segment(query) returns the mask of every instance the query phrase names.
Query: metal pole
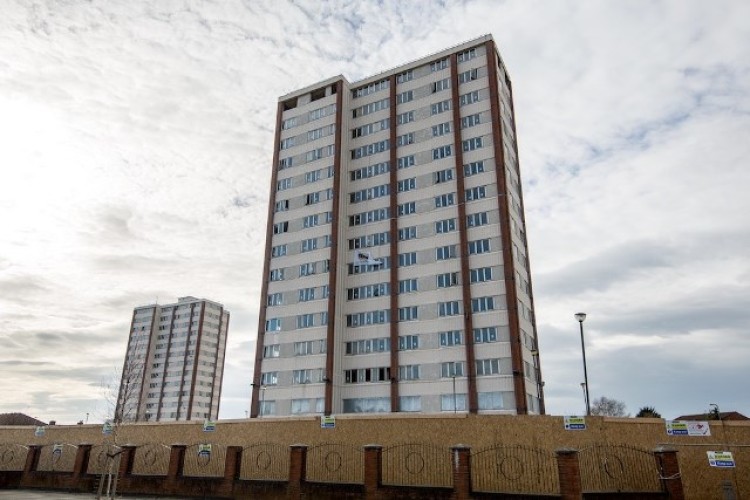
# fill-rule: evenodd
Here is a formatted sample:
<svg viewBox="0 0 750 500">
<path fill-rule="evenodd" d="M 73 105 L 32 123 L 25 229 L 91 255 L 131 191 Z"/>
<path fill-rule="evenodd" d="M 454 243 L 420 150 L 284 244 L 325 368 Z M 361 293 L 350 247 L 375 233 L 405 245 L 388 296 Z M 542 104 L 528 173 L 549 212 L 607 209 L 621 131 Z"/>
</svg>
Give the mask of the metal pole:
<svg viewBox="0 0 750 500">
<path fill-rule="evenodd" d="M 453 390 L 454 414 L 455 413 L 457 413 L 457 405 L 456 386 L 456 379 L 455 374 L 452 378 Z"/>
<path fill-rule="evenodd" d="M 585 394 L 586 411 L 587 417 L 591 415 L 590 403 L 589 394 L 589 387 L 587 375 L 587 369 L 585 349 L 584 335 L 583 328 L 583 321 L 579 321 L 581 341 L 582 348 L 583 362 L 584 372 Z"/>
</svg>

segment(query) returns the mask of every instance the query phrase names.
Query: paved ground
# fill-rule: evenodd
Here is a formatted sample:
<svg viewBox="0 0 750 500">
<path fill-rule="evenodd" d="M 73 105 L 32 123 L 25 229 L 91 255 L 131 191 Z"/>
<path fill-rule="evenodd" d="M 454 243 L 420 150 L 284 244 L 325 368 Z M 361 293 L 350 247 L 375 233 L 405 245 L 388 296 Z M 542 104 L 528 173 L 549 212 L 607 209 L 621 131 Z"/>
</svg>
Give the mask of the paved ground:
<svg viewBox="0 0 750 500">
<path fill-rule="evenodd" d="M 0 490 L 0 499 L 25 500 L 74 500 L 95 499 L 97 495 L 91 494 L 76 494 L 52 491 L 30 490 Z M 176 497 L 157 497 L 149 496 L 127 497 L 117 495 L 117 499 L 128 500 L 126 499 L 149 500 L 164 500 L 168 498 L 178 498 Z"/>
</svg>

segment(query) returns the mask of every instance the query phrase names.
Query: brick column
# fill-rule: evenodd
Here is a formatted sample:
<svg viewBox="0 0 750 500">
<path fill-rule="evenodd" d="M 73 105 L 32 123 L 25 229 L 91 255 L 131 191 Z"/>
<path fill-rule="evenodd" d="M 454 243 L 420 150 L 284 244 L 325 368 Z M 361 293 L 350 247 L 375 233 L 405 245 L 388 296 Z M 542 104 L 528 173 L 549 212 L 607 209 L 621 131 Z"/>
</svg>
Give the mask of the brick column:
<svg viewBox="0 0 750 500">
<path fill-rule="evenodd" d="M 662 487 L 663 491 L 667 493 L 670 500 L 684 500 L 684 494 L 677 455 L 677 451 L 671 448 L 659 447 L 654 450 L 654 455 L 657 467 L 660 472 Z"/>
<path fill-rule="evenodd" d="M 77 447 L 77 451 L 71 481 L 73 489 L 78 485 L 81 475 L 85 475 L 87 470 L 92 446 L 91 444 L 82 444 Z"/>
<path fill-rule="evenodd" d="M 292 499 L 300 499 L 302 486 L 306 478 L 306 465 L 307 445 L 301 444 L 290 445 L 289 476 L 287 490 L 287 498 Z"/>
<path fill-rule="evenodd" d="M 233 498 L 234 484 L 239 477 L 241 472 L 242 452 L 243 448 L 240 446 L 228 446 L 226 451 L 224 475 L 222 482 L 217 491 L 218 496 Z"/>
<path fill-rule="evenodd" d="M 453 492 L 451 498 L 455 500 L 466 500 L 470 499 L 471 491 L 471 464 L 470 447 L 463 445 L 457 445 L 451 448 L 452 460 Z"/>
<path fill-rule="evenodd" d="M 575 449 L 558 449 L 556 452 L 560 489 L 560 496 L 561 500 L 578 500 L 582 499 L 582 489 L 578 456 L 578 451 Z"/>
<path fill-rule="evenodd" d="M 171 446 L 170 460 L 167 475 L 167 480 L 171 480 L 173 481 L 182 476 L 183 472 L 185 454 L 187 445 L 176 444 Z"/>
<path fill-rule="evenodd" d="M 382 483 L 382 446 L 373 444 L 364 446 L 364 475 L 365 499 L 376 499 L 380 498 L 378 490 Z"/>
<path fill-rule="evenodd" d="M 35 472 L 37 468 L 40 454 L 41 450 L 41 445 L 30 445 L 28 448 L 26 460 L 23 473 L 24 476 L 32 472 Z"/>
<path fill-rule="evenodd" d="M 136 446 L 130 445 L 122 445 L 120 453 L 120 459 L 118 473 L 118 477 L 123 478 L 128 476 L 132 474 L 132 470 L 136 451 Z"/>
</svg>

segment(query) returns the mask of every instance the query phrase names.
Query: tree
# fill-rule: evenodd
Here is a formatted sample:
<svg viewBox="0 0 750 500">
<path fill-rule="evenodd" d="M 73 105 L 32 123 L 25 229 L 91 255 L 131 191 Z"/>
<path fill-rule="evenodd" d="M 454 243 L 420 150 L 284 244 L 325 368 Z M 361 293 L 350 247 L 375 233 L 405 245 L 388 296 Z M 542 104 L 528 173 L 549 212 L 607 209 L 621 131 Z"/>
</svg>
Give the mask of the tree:
<svg viewBox="0 0 750 500">
<path fill-rule="evenodd" d="M 638 418 L 662 418 L 661 414 L 654 409 L 656 408 L 649 406 L 643 406 L 639 411 L 636 416 Z"/>
<path fill-rule="evenodd" d="M 597 416 L 604 416 L 623 417 L 628 416 L 625 411 L 625 403 L 620 401 L 602 396 L 603 397 L 593 400 L 591 407 L 591 414 Z"/>
</svg>

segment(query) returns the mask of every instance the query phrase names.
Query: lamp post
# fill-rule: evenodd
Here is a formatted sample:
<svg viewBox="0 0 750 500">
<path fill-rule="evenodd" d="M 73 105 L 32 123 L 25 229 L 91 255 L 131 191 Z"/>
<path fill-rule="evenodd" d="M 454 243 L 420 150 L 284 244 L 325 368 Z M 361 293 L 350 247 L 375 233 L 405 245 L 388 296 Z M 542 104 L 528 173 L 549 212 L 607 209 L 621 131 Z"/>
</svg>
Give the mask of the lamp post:
<svg viewBox="0 0 750 500">
<path fill-rule="evenodd" d="M 583 323 L 586 318 L 586 313 L 580 312 L 574 315 L 575 319 L 579 322 L 580 330 L 582 352 L 584 373 L 585 400 L 586 406 L 586 415 L 589 416 L 591 415 L 590 404 L 589 391 L 589 387 L 587 375 L 587 369 L 584 338 Z"/>
</svg>

